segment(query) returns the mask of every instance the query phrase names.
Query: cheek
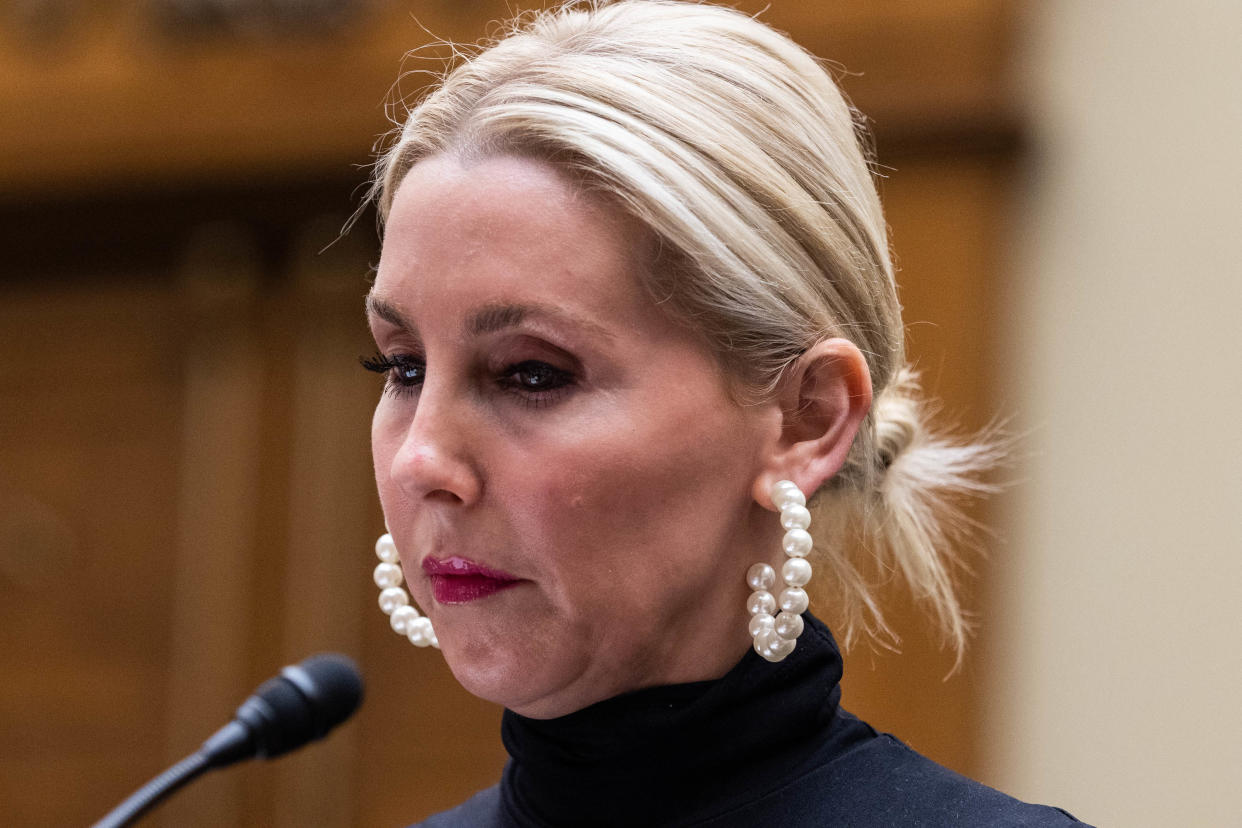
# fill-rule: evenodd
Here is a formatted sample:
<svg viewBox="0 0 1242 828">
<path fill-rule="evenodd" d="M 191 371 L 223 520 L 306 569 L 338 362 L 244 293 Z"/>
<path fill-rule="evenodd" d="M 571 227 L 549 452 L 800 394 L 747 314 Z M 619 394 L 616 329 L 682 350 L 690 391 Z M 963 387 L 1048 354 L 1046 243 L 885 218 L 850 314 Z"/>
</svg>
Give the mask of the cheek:
<svg viewBox="0 0 1242 828">
<path fill-rule="evenodd" d="M 391 515 L 390 510 L 395 504 L 395 493 L 391 473 L 393 460 L 400 446 L 400 431 L 399 424 L 386 400 L 382 399 L 378 403 L 372 418 L 371 437 L 371 446 L 373 463 L 378 493 L 386 516 Z"/>
<path fill-rule="evenodd" d="M 661 407 L 657 416 L 624 416 L 602 428 L 576 431 L 576 440 L 525 464 L 520 489 L 524 494 L 516 512 L 523 524 L 521 535 L 543 546 L 568 601 L 576 601 L 589 592 L 596 607 L 614 602 L 642 604 L 711 576 L 732 531 L 730 514 L 740 513 L 748 496 L 752 465 L 736 433 L 738 422 L 725 418 L 706 419 L 702 406 Z"/>
</svg>

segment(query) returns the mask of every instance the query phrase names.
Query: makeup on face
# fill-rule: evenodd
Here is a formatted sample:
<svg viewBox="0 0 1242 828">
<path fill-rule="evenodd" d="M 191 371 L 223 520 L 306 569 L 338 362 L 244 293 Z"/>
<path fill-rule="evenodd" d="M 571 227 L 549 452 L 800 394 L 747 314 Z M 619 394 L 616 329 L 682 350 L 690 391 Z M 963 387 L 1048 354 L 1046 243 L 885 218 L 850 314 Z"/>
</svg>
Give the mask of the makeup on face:
<svg viewBox="0 0 1242 828">
<path fill-rule="evenodd" d="M 422 568 L 429 577 L 436 601 L 442 604 L 459 605 L 482 599 L 521 583 L 521 579 L 458 556 L 441 559 L 428 556 L 422 560 Z"/>
</svg>

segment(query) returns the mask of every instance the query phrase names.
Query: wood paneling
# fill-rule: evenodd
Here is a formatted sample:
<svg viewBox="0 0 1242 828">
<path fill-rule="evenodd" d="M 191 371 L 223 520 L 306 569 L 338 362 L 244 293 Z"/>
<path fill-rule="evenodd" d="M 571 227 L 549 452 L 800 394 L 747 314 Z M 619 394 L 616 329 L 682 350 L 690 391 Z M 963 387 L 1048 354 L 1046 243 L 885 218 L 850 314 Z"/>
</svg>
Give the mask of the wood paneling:
<svg viewBox="0 0 1242 828">
<path fill-rule="evenodd" d="M 176 573 L 172 583 L 173 608 L 168 620 L 173 640 L 168 664 L 166 761 L 176 762 L 219 725 L 221 712 L 236 704 L 237 688 L 247 685 L 252 639 L 259 630 L 250 612 L 259 565 L 256 532 L 262 516 L 258 497 L 261 468 L 263 336 L 257 301 L 260 279 L 254 242 L 243 227 L 228 224 L 203 227 L 191 241 L 176 290 L 183 305 L 181 431 L 180 446 L 170 446 L 180 462 L 175 512 L 178 522 L 177 541 L 171 551 Z M 222 773 L 187 791 L 160 814 L 171 825 L 235 824 L 240 816 L 239 777 Z"/>
<path fill-rule="evenodd" d="M 0 147 L 0 188 L 7 197 L 86 186 L 113 187 L 312 170 L 344 170 L 365 160 L 375 137 L 390 128 L 382 107 L 406 54 L 438 38 L 473 43 L 489 31 L 489 22 L 507 17 L 513 4 L 504 1 L 363 3 L 354 22 L 328 34 L 262 32 L 245 37 L 160 29 L 152 3 L 124 0 L 106 4 L 74 4 L 70 22 L 38 36 L 10 22 L 0 33 Z M 885 2 L 745 2 L 739 6 L 792 33 L 804 45 L 840 66 L 849 95 L 872 119 L 883 143 L 990 141 L 1014 131 L 1008 85 L 1013 0 L 942 0 L 920 3 Z M 409 71 L 437 70 L 447 50 L 437 49 L 404 63 Z M 418 91 L 419 74 L 409 74 L 398 87 L 406 96 Z"/>
<path fill-rule="evenodd" d="M 24 825 L 85 824 L 101 807 L 157 770 L 163 759 L 170 657 L 169 618 L 173 609 L 176 534 L 180 380 L 175 302 L 170 290 L 123 282 L 67 289 L 29 284 L 0 288 L 0 327 L 7 343 L 0 353 L 0 635 L 0 797 L 7 822 Z"/>
</svg>

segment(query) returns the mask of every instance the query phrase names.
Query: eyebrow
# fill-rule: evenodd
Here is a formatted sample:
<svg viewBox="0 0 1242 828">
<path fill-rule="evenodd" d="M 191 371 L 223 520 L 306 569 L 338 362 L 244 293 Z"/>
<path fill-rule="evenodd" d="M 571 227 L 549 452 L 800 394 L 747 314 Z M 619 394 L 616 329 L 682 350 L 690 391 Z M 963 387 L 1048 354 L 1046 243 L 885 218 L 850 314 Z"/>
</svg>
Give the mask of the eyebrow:
<svg viewBox="0 0 1242 828">
<path fill-rule="evenodd" d="M 397 327 L 407 331 L 414 329 L 395 305 L 377 296 L 373 292 L 369 292 L 365 298 L 365 311 L 367 316 L 377 317 Z"/>
<path fill-rule="evenodd" d="M 529 319 L 545 319 L 577 326 L 610 340 L 614 338 L 612 333 L 598 324 L 573 314 L 559 307 L 542 304 L 520 304 L 496 302 L 486 304 L 471 313 L 463 326 L 468 335 L 477 337 L 515 327 Z M 406 331 L 413 331 L 414 327 L 395 305 L 373 293 L 368 293 L 365 302 L 366 312 Z"/>
</svg>

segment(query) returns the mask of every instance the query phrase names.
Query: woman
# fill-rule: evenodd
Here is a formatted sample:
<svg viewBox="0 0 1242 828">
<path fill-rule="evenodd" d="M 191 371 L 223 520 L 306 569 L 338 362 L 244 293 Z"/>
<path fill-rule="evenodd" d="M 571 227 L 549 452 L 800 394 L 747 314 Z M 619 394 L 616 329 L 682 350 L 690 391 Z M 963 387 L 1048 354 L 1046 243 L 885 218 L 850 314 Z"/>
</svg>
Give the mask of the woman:
<svg viewBox="0 0 1242 828">
<path fill-rule="evenodd" d="M 807 612 L 805 586 L 813 574 L 846 632 L 884 630 L 864 572 L 848 555 L 847 533 L 864 531 L 883 567 L 901 572 L 960 651 L 965 634 L 934 516 L 946 493 L 965 489 L 986 451 L 950 446 L 925 434 L 904 357 L 902 325 L 880 206 L 849 107 L 817 61 L 790 41 L 744 15 L 717 7 L 642 0 L 541 13 L 452 72 L 413 111 L 378 167 L 376 195 L 385 224 L 383 253 L 366 307 L 379 352 L 364 365 L 388 378 L 372 427 L 377 483 L 389 532 L 377 546 L 382 607 L 414 644 L 438 646 L 466 690 L 505 706 L 503 737 L 512 759 L 499 786 L 426 823 L 434 826 L 691 825 L 980 825 L 1073 823 L 1064 812 L 1018 802 L 939 767 L 838 709 L 840 656 L 825 626 Z"/>
</svg>

